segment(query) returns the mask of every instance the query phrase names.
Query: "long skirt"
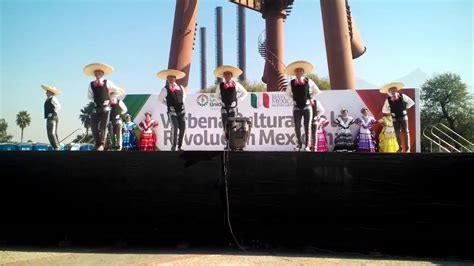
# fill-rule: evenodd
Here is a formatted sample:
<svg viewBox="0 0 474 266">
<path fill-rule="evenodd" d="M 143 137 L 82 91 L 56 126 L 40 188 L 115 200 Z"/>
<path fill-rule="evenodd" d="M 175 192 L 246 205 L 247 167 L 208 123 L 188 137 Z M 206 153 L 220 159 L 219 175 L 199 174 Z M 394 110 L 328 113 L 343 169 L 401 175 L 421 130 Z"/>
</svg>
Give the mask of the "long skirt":
<svg viewBox="0 0 474 266">
<path fill-rule="evenodd" d="M 136 150 L 137 142 L 135 134 L 131 131 L 125 131 L 123 134 L 123 144 L 122 146 L 123 150 Z"/>
<path fill-rule="evenodd" d="M 373 136 L 372 133 L 359 133 L 356 140 L 357 150 L 359 152 L 375 152 L 376 144 Z"/>
<path fill-rule="evenodd" d="M 395 132 L 386 132 L 384 127 L 381 132 L 379 136 L 379 152 L 393 153 L 397 152 L 399 147 L 398 144 L 396 137 Z"/>
<path fill-rule="evenodd" d="M 326 130 L 317 133 L 317 152 L 328 152 L 327 134 Z"/>
<path fill-rule="evenodd" d="M 156 144 L 155 146 L 156 140 L 156 138 L 154 133 L 142 133 L 140 139 L 139 151 L 155 151 L 156 149 Z"/>
<path fill-rule="evenodd" d="M 343 129 L 345 130 L 340 130 L 336 135 L 336 137 L 334 141 L 335 143 L 334 151 L 353 151 L 354 149 L 354 143 L 352 137 L 351 131 L 347 129 Z"/>
</svg>

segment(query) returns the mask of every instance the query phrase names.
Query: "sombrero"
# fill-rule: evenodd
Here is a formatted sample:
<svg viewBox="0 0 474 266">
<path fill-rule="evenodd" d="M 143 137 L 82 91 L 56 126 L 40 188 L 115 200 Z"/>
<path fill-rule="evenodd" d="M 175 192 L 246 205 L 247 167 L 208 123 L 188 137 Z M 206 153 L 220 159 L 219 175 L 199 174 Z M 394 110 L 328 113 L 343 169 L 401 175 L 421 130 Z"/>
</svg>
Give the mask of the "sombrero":
<svg viewBox="0 0 474 266">
<path fill-rule="evenodd" d="M 53 86 L 41 85 L 41 86 L 45 91 L 49 91 L 51 92 L 55 95 L 57 95 L 61 93 L 57 88 Z"/>
<path fill-rule="evenodd" d="M 382 93 L 388 93 L 389 89 L 392 88 L 396 88 L 398 92 L 400 90 L 404 87 L 404 84 L 400 82 L 395 82 L 387 84 L 383 86 L 378 90 Z"/>
<path fill-rule="evenodd" d="M 295 70 L 299 68 L 301 68 L 303 69 L 305 73 L 309 73 L 313 70 L 313 66 L 310 62 L 302 60 L 298 60 L 298 61 L 293 62 L 286 67 L 285 72 L 286 75 L 294 76 L 295 74 Z"/>
<path fill-rule="evenodd" d="M 111 95 L 115 93 L 116 93 L 119 95 L 116 97 L 121 98 L 125 96 L 125 90 L 123 88 L 119 88 L 117 89 L 110 89 L 109 91 L 109 95 Z"/>
<path fill-rule="evenodd" d="M 91 63 L 93 64 L 86 65 L 83 70 L 84 73 L 89 76 L 94 76 L 94 71 L 99 70 L 103 71 L 105 76 L 106 75 L 112 73 L 114 70 L 112 66 L 106 64 L 100 63 Z"/>
<path fill-rule="evenodd" d="M 175 69 L 167 69 L 161 71 L 156 74 L 158 78 L 166 80 L 168 76 L 175 76 L 177 80 L 178 79 L 181 79 L 185 77 L 187 75 L 183 72 Z"/>
<path fill-rule="evenodd" d="M 242 70 L 236 67 L 228 65 L 223 65 L 218 67 L 214 70 L 214 74 L 216 77 L 223 78 L 224 78 L 224 73 L 227 72 L 231 72 L 233 77 L 237 77 L 241 75 L 243 72 Z"/>
</svg>

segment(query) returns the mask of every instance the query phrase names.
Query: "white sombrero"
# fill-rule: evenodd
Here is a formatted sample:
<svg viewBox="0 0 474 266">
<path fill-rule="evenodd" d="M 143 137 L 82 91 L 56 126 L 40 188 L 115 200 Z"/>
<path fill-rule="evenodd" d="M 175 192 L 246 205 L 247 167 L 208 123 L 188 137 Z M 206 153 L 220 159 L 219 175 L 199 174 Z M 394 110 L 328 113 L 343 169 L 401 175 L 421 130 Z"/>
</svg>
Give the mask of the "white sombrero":
<svg viewBox="0 0 474 266">
<path fill-rule="evenodd" d="M 183 72 L 175 69 L 167 69 L 161 71 L 156 74 L 158 78 L 166 80 L 168 76 L 175 76 L 177 80 L 178 79 L 181 79 L 185 77 L 187 75 Z"/>
<path fill-rule="evenodd" d="M 57 95 L 61 93 L 57 88 L 53 86 L 41 85 L 41 86 L 45 91 L 49 91 L 51 92 L 55 95 Z"/>
<path fill-rule="evenodd" d="M 119 95 L 116 97 L 121 98 L 125 96 L 125 90 L 122 88 L 118 88 L 116 89 L 110 89 L 109 91 L 109 95 L 111 95 L 115 93 Z"/>
<path fill-rule="evenodd" d="M 214 74 L 216 77 L 223 78 L 224 78 L 224 73 L 227 72 L 233 73 L 231 74 L 233 75 L 231 76 L 236 77 L 240 76 L 243 72 L 242 70 L 236 67 L 228 65 L 223 65 L 218 67 L 214 70 Z"/>
<path fill-rule="evenodd" d="M 89 76 L 94 76 L 94 71 L 99 70 L 103 71 L 105 76 L 106 75 L 112 73 L 114 70 L 112 66 L 102 63 L 91 63 L 93 64 L 86 65 L 83 70 L 84 73 Z"/>
<path fill-rule="evenodd" d="M 378 90 L 382 93 L 388 93 L 389 89 L 392 88 L 396 88 L 397 90 L 398 91 L 404 88 L 404 84 L 400 82 L 394 82 L 392 83 L 387 84 L 383 86 Z"/>
<path fill-rule="evenodd" d="M 285 72 L 286 75 L 293 76 L 295 75 L 295 70 L 299 68 L 302 68 L 304 71 L 304 73 L 309 73 L 314 69 L 313 64 L 307 61 L 302 60 L 298 60 L 298 61 L 293 62 L 286 67 Z"/>
</svg>

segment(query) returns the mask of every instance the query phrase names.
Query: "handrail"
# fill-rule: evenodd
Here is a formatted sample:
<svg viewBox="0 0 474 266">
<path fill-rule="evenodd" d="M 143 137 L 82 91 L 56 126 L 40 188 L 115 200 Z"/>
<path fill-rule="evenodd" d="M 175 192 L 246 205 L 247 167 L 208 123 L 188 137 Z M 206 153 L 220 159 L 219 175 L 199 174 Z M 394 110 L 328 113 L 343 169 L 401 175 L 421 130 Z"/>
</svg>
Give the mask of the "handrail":
<svg viewBox="0 0 474 266">
<path fill-rule="evenodd" d="M 436 124 L 427 126 L 423 131 L 423 136 L 429 140 L 430 140 L 430 150 L 433 151 L 433 143 L 438 146 L 438 148 L 448 152 L 473 152 L 472 148 L 467 147 L 459 141 L 455 139 L 447 133 L 455 134 L 453 135 L 457 136 L 462 141 L 466 142 L 469 146 L 474 146 L 474 144 L 447 126 L 442 123 L 438 123 Z M 430 132 L 431 136 L 428 134 Z"/>
<path fill-rule="evenodd" d="M 83 132 L 81 133 L 84 134 L 84 132 L 82 128 L 79 128 L 75 130 L 61 140 L 60 143 L 61 143 L 72 135 L 78 131 L 79 131 Z M 84 138 L 84 137 L 78 142 L 80 143 Z"/>
<path fill-rule="evenodd" d="M 259 54 L 263 57 L 265 61 L 267 61 L 276 72 L 278 77 L 278 83 L 280 92 L 281 91 L 285 91 L 288 85 L 288 77 L 285 77 L 284 73 L 280 72 L 276 63 L 284 67 L 282 68 L 286 68 L 286 66 L 283 62 L 279 60 L 278 56 L 269 49 L 266 46 L 266 30 L 263 30 L 260 34 L 258 38 L 258 48 Z"/>
<path fill-rule="evenodd" d="M 430 140 L 430 144 L 431 144 L 430 148 L 430 152 L 433 152 L 432 145 L 433 143 L 437 145 L 439 149 L 443 149 L 445 151 L 449 153 L 451 153 L 451 150 L 448 149 L 443 146 L 435 140 L 430 137 L 426 134 L 426 131 L 430 128 L 434 126 L 432 125 L 428 125 L 423 131 L 423 136 L 429 140 Z"/>
<path fill-rule="evenodd" d="M 437 130 L 438 131 L 445 136 L 451 141 L 457 144 L 463 148 L 465 150 L 471 152 L 471 150 L 463 145 L 452 137 L 447 134 L 441 130 L 436 126 L 436 125 L 432 127 L 431 132 L 433 132 L 433 130 Z"/>
<path fill-rule="evenodd" d="M 472 143 L 468 140 L 450 128 L 444 124 L 442 123 L 435 124 L 437 129 L 439 124 L 440 125 L 444 127 L 446 129 L 451 133 L 454 134 L 460 138 L 461 138 L 461 140 L 465 142 L 471 146 L 474 146 L 474 144 Z M 460 143 L 457 141 L 453 139 L 456 142 L 464 148 L 469 151 L 471 152 L 473 151 L 465 147 Z"/>
<path fill-rule="evenodd" d="M 439 131 L 445 135 L 448 136 L 441 131 L 439 129 L 432 125 L 430 130 L 431 134 L 437 138 L 440 142 L 442 142 L 447 145 L 451 148 L 451 151 L 462 152 L 459 150 L 454 146 L 449 143 L 433 132 L 434 128 L 435 129 Z M 450 138 L 449 135 L 448 137 Z"/>
</svg>

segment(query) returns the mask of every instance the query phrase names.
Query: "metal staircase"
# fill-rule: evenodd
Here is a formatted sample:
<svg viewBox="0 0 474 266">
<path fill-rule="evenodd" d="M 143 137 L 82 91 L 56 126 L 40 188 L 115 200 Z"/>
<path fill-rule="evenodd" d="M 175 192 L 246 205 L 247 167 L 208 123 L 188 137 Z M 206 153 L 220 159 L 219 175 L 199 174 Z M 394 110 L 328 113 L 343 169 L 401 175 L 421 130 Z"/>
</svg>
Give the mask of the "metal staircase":
<svg viewBox="0 0 474 266">
<path fill-rule="evenodd" d="M 350 7 L 348 1 L 348 0 L 345 1 L 347 15 L 348 27 L 349 31 L 350 39 L 353 39 L 353 32 L 352 21 L 352 17 Z"/>
<path fill-rule="evenodd" d="M 267 48 L 266 43 L 265 30 L 259 35 L 258 42 L 258 51 L 262 58 L 271 65 L 273 69 L 277 72 L 279 91 L 286 91 L 287 85 L 288 87 L 288 82 L 286 77 L 284 73 L 280 72 L 278 68 L 278 64 L 282 64 L 284 68 L 286 68 L 285 64 L 279 60 L 277 56 L 271 51 Z"/>
<path fill-rule="evenodd" d="M 429 140 L 430 140 L 430 152 L 443 152 L 454 153 L 469 152 L 473 152 L 474 148 L 474 144 L 451 129 L 442 123 L 427 126 L 423 131 L 423 136 Z"/>
</svg>

